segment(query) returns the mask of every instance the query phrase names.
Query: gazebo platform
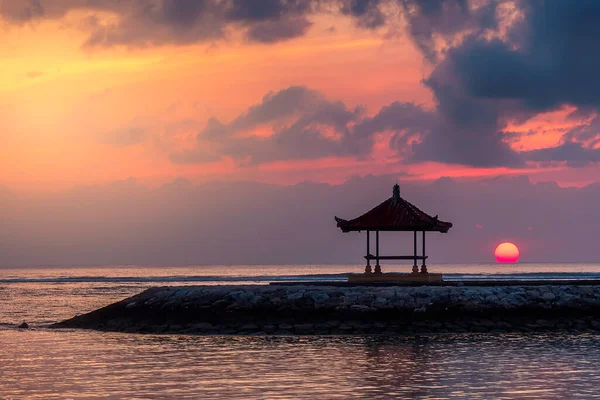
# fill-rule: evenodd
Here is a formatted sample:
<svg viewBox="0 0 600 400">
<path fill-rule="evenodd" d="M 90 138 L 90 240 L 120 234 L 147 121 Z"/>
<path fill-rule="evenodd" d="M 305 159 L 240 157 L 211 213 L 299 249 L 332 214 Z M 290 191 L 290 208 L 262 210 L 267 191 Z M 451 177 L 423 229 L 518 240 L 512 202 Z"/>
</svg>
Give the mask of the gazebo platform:
<svg viewBox="0 0 600 400">
<path fill-rule="evenodd" d="M 438 273 L 389 273 L 373 274 L 357 273 L 357 274 L 348 274 L 348 282 L 359 283 L 398 282 L 416 282 L 420 283 L 431 282 L 443 282 L 443 275 Z"/>
<path fill-rule="evenodd" d="M 428 258 L 425 251 L 425 232 L 435 232 L 446 233 L 452 227 L 452 223 L 439 220 L 437 215 L 432 217 L 401 197 L 399 184 L 393 186 L 393 194 L 390 198 L 359 217 L 350 220 L 334 217 L 337 225 L 344 233 L 366 231 L 366 265 L 364 274 L 349 274 L 348 282 L 360 283 L 391 282 L 410 282 L 421 283 L 442 281 L 442 274 L 429 274 L 425 263 Z M 379 245 L 379 232 L 413 232 L 413 255 L 381 255 Z M 412 273 L 382 273 L 380 261 L 392 261 L 395 260 L 413 260 Z M 422 255 L 417 254 L 417 233 L 422 232 Z M 372 231 L 375 231 L 375 255 L 371 253 L 370 237 Z M 371 261 L 375 262 L 374 271 L 371 265 Z M 418 264 L 420 260 L 422 264 L 420 270 Z"/>
</svg>

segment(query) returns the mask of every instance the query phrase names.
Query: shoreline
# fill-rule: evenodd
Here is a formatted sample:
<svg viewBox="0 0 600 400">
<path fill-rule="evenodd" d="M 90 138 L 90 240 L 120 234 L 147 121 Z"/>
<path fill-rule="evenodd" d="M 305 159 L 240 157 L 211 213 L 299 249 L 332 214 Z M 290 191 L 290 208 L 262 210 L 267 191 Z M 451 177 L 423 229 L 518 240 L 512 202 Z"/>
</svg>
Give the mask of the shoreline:
<svg viewBox="0 0 600 400">
<path fill-rule="evenodd" d="M 302 285 L 240 285 L 161 287 L 150 288 L 139 294 L 91 312 L 51 325 L 52 328 L 73 328 L 120 332 L 147 333 L 262 335 L 389 334 L 516 332 L 600 332 L 600 284 L 564 284 L 560 281 L 542 285 L 471 286 L 443 285 L 412 286 Z"/>
</svg>

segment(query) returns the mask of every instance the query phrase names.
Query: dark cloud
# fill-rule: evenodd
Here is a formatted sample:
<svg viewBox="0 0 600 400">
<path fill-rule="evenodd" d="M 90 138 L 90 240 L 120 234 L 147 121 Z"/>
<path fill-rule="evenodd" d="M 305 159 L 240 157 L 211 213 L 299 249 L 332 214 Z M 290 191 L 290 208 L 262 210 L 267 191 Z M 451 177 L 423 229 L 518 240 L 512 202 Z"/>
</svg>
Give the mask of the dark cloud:
<svg viewBox="0 0 600 400">
<path fill-rule="evenodd" d="M 579 125 L 571 129 L 564 135 L 567 140 L 574 140 L 580 142 L 582 141 L 587 142 L 589 147 L 596 147 L 600 146 L 600 117 L 596 116 L 587 124 Z"/>
<path fill-rule="evenodd" d="M 375 134 L 391 133 L 389 145 L 405 163 L 415 163 L 428 161 L 484 167 L 510 166 L 519 167 L 524 165 L 524 158 L 510 148 L 504 134 L 498 132 L 497 115 L 481 104 L 464 98 L 447 103 L 454 105 L 455 110 L 426 109 L 413 103 L 396 102 L 384 107 L 373 117 L 366 117 L 361 108 L 349 109 L 342 103 L 328 100 L 318 92 L 298 86 L 265 95 L 259 104 L 253 105 L 227 125 L 215 118 L 209 119 L 205 127 L 198 135 L 198 150 L 172 155 L 171 160 L 179 163 L 188 162 L 214 162 L 213 157 L 208 157 L 205 149 L 212 149 L 215 155 L 230 157 L 245 164 L 258 164 L 280 160 L 314 159 L 331 156 L 364 158 L 370 156 L 373 149 Z M 273 133 L 269 136 L 256 136 L 247 134 L 259 127 L 269 126 Z M 489 131 L 491 125 L 496 131 Z"/>
<path fill-rule="evenodd" d="M 118 21 L 104 24 L 99 23 L 90 27 L 90 34 L 85 43 L 86 47 L 123 45 L 136 47 L 141 46 L 167 44 L 171 43 L 184 44 L 199 42 L 223 37 L 225 33 L 226 22 L 222 18 L 222 11 L 218 3 L 213 0 L 160 0 L 156 2 L 141 1 L 137 2 L 125 1 L 119 8 L 114 10 L 120 17 Z"/>
<path fill-rule="evenodd" d="M 356 19 L 359 26 L 373 29 L 384 25 L 386 21 L 380 6 L 383 1 L 381 0 L 349 0 L 342 3 L 341 10 L 343 14 L 349 15 Z"/>
<path fill-rule="evenodd" d="M 600 149 L 585 147 L 581 144 L 572 141 L 568 141 L 556 147 L 540 149 L 527 152 L 527 158 L 532 161 L 549 162 L 566 162 L 569 167 L 583 167 L 593 163 L 600 162 Z"/>
<path fill-rule="evenodd" d="M 502 2 L 482 2 L 477 7 L 471 2 L 457 0 L 407 1 L 402 1 L 412 38 L 423 53 L 434 65 L 433 71 L 423 82 L 434 94 L 439 129 L 432 129 L 422 142 L 414 146 L 415 159 L 480 166 L 519 166 L 525 161 L 539 161 L 543 160 L 568 161 L 570 165 L 580 165 L 597 161 L 595 151 L 589 143 L 580 143 L 584 130 L 588 141 L 596 140 L 597 129 L 582 125 L 566 135 L 560 147 L 519 154 L 507 145 L 513 135 L 505 132 L 509 121 L 522 122 L 540 113 L 555 110 L 565 105 L 574 106 L 581 110 L 569 118 L 579 118 L 596 113 L 600 104 L 600 81 L 595 77 L 600 67 L 599 37 L 600 31 L 600 2 L 584 0 L 575 2 L 524 0 L 516 3 L 523 16 L 510 22 L 504 21 L 506 32 L 500 35 L 500 15 L 497 11 L 503 6 Z M 440 39 L 444 39 L 445 48 L 439 49 Z"/>
<path fill-rule="evenodd" d="M 61 18 L 70 10 L 106 11 L 118 14 L 119 20 L 103 23 L 96 17 L 86 19 L 84 25 L 89 32 L 89 36 L 84 44 L 89 47 L 123 45 L 136 47 L 174 43 L 185 44 L 223 38 L 229 28 L 234 27 L 245 30 L 248 40 L 266 43 L 289 39 L 304 35 L 311 24 L 309 17 L 317 9 L 322 0 L 262 0 L 258 1 L 234 0 L 44 0 L 4 1 L 0 4 L 0 17 L 14 23 L 32 22 L 41 19 Z"/>
<path fill-rule="evenodd" d="M 44 14 L 44 8 L 43 8 L 40 0 L 28 0 L 14 1 L 7 0 L 0 2 L 0 15 L 5 19 L 12 22 L 21 23 L 30 21 L 42 17 Z"/>
<path fill-rule="evenodd" d="M 600 68 L 600 2 L 593 0 L 563 1 L 524 0 L 508 1 L 428 0 L 147 0 L 44 0 L 4 1 L 0 5 L 2 19 L 22 24 L 44 18 L 60 18 L 70 10 L 109 11 L 120 17 L 105 24 L 98 18 L 89 18 L 87 46 L 144 46 L 171 43 L 191 43 L 225 37 L 230 28 L 241 29 L 252 42 L 270 43 L 302 36 L 311 27 L 311 17 L 318 12 L 331 12 L 350 16 L 362 27 L 377 28 L 391 21 L 387 9 L 397 7 L 406 22 L 409 35 L 431 65 L 432 71 L 422 82 L 434 94 L 435 108 L 427 111 L 418 106 L 396 103 L 384 108 L 373 118 L 364 118 L 358 110 L 349 110 L 342 104 L 326 100 L 318 93 L 299 87 L 271 94 L 230 123 L 210 120 L 198 139 L 209 142 L 217 154 L 257 163 L 278 159 L 314 158 L 325 155 L 366 156 L 372 150 L 373 133 L 392 131 L 390 146 L 408 162 L 434 161 L 475 166 L 521 166 L 528 161 L 540 161 L 555 157 L 572 165 L 596 162 L 595 149 L 598 145 L 598 127 L 585 120 L 598 113 L 600 106 L 600 81 L 596 75 Z M 515 133 L 505 132 L 510 122 L 522 122 L 540 113 L 555 110 L 566 105 L 577 109 L 569 118 L 581 124 L 567 133 L 558 148 L 521 153 L 511 150 L 509 143 L 515 140 Z M 242 134 L 262 124 L 270 124 L 275 134 L 268 138 L 247 137 Z M 188 155 L 173 155 L 172 160 L 211 160 L 209 156 L 195 150 Z"/>
<path fill-rule="evenodd" d="M 479 34 L 486 30 L 495 28 L 497 22 L 495 16 L 496 7 L 502 2 L 494 1 L 482 2 L 477 8 L 471 7 L 469 0 L 395 0 L 402 6 L 408 25 L 409 32 L 415 43 L 427 59 L 435 63 L 439 56 L 435 43 L 436 36 L 448 37 L 469 30 L 474 30 Z"/>
<path fill-rule="evenodd" d="M 296 18 L 280 19 L 273 21 L 264 21 L 258 22 L 249 27 L 247 33 L 247 37 L 252 41 L 263 43 L 271 43 L 299 37 L 304 35 L 312 24 L 307 18 L 301 17 Z"/>
<path fill-rule="evenodd" d="M 314 159 L 330 156 L 349 156 L 362 157 L 369 154 L 373 145 L 372 136 L 368 133 L 364 134 L 351 128 L 352 124 L 359 120 L 362 114 L 362 108 L 348 109 L 343 103 L 329 101 L 319 93 L 303 87 L 291 87 L 275 93 L 270 93 L 263 97 L 261 103 L 254 105 L 227 125 L 214 118 L 209 119 L 205 127 L 198 135 L 199 149 L 214 148 L 217 155 L 230 157 L 246 164 L 257 164 L 280 160 Z M 248 136 L 248 132 L 265 124 L 273 130 L 272 135 L 264 137 Z M 193 160 L 193 157 L 187 157 L 182 154 L 173 154 L 171 160 Z M 199 157 L 198 162 L 205 161 L 204 157 Z"/>
<path fill-rule="evenodd" d="M 456 123 L 461 119 L 449 119 L 439 109 L 427 110 L 412 103 L 394 103 L 381 109 L 373 118 L 366 119 L 356 126 L 356 133 L 365 136 L 388 131 L 392 132 L 390 147 L 403 157 L 404 162 L 420 162 L 431 161 L 452 164 L 460 164 L 478 167 L 494 167 L 507 165 L 517 167 L 524 165 L 524 160 L 505 143 L 503 134 L 486 131 L 490 126 L 494 127 L 495 115 L 486 115 L 485 109 L 479 110 L 478 104 L 460 104 L 453 102 L 457 110 L 447 112 L 464 113 L 470 116 L 466 123 Z M 478 130 L 471 129 L 475 125 L 480 125 Z"/>
<path fill-rule="evenodd" d="M 317 4 L 316 0 L 262 0 L 258 1 L 238 0 L 230 0 L 226 9 L 226 15 L 228 19 L 242 21 L 254 21 L 277 20 L 293 15 L 302 15 L 314 11 Z"/>
</svg>

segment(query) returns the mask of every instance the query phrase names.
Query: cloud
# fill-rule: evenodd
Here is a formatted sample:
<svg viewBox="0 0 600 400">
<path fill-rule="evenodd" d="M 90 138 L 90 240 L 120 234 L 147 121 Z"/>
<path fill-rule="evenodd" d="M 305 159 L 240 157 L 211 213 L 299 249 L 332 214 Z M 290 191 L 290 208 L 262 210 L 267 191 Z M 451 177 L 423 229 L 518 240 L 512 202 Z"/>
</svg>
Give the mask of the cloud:
<svg viewBox="0 0 600 400">
<path fill-rule="evenodd" d="M 224 38 L 230 28 L 241 29 L 251 41 L 270 43 L 304 35 L 311 24 L 308 18 L 318 7 L 320 0 L 262 0 L 258 2 L 251 2 L 244 0 L 159 0 L 153 1 L 113 0 L 25 0 L 23 1 L 2 1 L 0 8 L 0 15 L 4 20 L 18 24 L 29 23 L 44 19 L 58 19 L 64 17 L 69 11 L 76 10 L 88 11 L 91 16 L 84 25 L 89 34 L 84 44 L 87 47 L 123 45 L 133 47 L 169 44 L 186 44 Z M 114 14 L 118 18 L 105 22 L 94 16 L 98 10 Z"/>
<path fill-rule="evenodd" d="M 584 123 L 576 126 L 569 130 L 564 134 L 562 143 L 555 147 L 546 148 L 525 152 L 526 156 L 529 160 L 546 163 L 561 162 L 565 162 L 568 167 L 583 167 L 600 162 L 600 118 L 594 116 L 589 123 Z"/>
<path fill-rule="evenodd" d="M 44 16 L 44 8 L 39 0 L 23 0 L 21 1 L 4 1 L 0 2 L 0 15 L 6 20 L 18 23 L 22 23 Z"/>
<path fill-rule="evenodd" d="M 596 148 L 588 148 L 578 143 L 571 141 L 567 141 L 556 147 L 534 150 L 527 153 L 528 159 L 541 162 L 566 162 L 569 167 L 584 167 L 592 163 L 596 163 L 600 162 L 600 149 Z"/>
<path fill-rule="evenodd" d="M 353 17 L 357 22 L 358 25 L 364 27 L 372 29 L 379 27 L 386 23 L 385 16 L 380 7 L 383 2 L 380 0 L 349 0 L 342 3 L 341 10 L 342 14 L 349 15 Z"/>
<path fill-rule="evenodd" d="M 471 3 L 467 0 L 395 0 L 402 6 L 404 15 L 408 23 L 408 31 L 414 42 L 428 60 L 435 63 L 440 55 L 436 45 L 436 38 L 443 37 L 449 37 L 467 31 L 476 31 L 479 35 L 486 30 L 496 28 L 497 20 L 495 16 L 496 9 L 501 2 L 495 1 L 481 2 L 478 7 L 473 7 Z"/>
<path fill-rule="evenodd" d="M 404 162 L 414 163 L 432 161 L 453 164 L 460 164 L 478 167 L 492 167 L 508 165 L 516 167 L 524 166 L 524 163 L 519 154 L 515 153 L 503 140 L 502 134 L 494 135 L 483 130 L 491 126 L 495 116 L 485 114 L 485 110 L 478 111 L 479 104 L 459 104 L 458 99 L 454 104 L 457 108 L 456 113 L 464 112 L 470 115 L 467 123 L 461 123 L 460 119 L 450 119 L 438 109 L 428 110 L 412 103 L 403 103 L 397 102 L 383 108 L 373 117 L 365 120 L 355 127 L 358 134 L 365 135 L 370 135 L 387 131 L 393 131 L 390 141 L 390 146 L 398 155 L 402 156 Z M 475 124 L 479 125 L 479 130 L 471 129 Z"/>
<path fill-rule="evenodd" d="M 138 126 L 131 127 L 128 127 L 115 130 L 108 133 L 99 135 L 98 140 L 102 143 L 117 147 L 127 147 L 139 144 L 145 141 L 148 136 L 146 129 Z"/>
<path fill-rule="evenodd" d="M 406 163 L 433 161 L 482 167 L 509 166 L 524 166 L 524 161 L 503 140 L 501 135 L 482 134 L 469 129 L 474 122 L 460 124 L 449 120 L 436 109 L 427 109 L 413 103 L 396 102 L 384 107 L 373 117 L 366 117 L 360 107 L 353 110 L 347 108 L 343 103 L 330 101 L 318 92 L 304 87 L 296 86 L 265 95 L 260 103 L 253 106 L 226 125 L 215 118 L 209 119 L 205 127 L 198 135 L 198 148 L 188 153 L 174 154 L 171 159 L 177 162 L 210 162 L 215 161 L 202 149 L 211 148 L 220 155 L 230 157 L 246 164 L 258 164 L 281 160 L 315 159 L 332 156 L 364 158 L 371 154 L 376 134 L 391 132 L 389 146 Z M 466 104 L 463 113 L 475 111 L 472 117 L 481 119 L 479 125 L 483 130 L 496 116 L 477 111 L 478 104 Z M 258 136 L 245 134 L 265 125 L 273 132 L 267 136 Z M 455 139 L 460 135 L 464 136 L 462 142 Z M 191 156 L 198 153 L 198 157 Z"/>
<path fill-rule="evenodd" d="M 573 2 L 525 0 L 510 3 L 493 1 L 476 3 L 459 0 L 401 1 L 411 36 L 422 53 L 433 65 L 432 73 L 422 81 L 433 92 L 436 103 L 436 117 L 441 126 L 432 128 L 420 143 L 413 145 L 415 160 L 465 164 L 475 166 L 519 166 L 528 161 L 567 161 L 572 167 L 598 161 L 597 152 L 589 142 L 597 141 L 598 129 L 583 124 L 566 134 L 561 145 L 555 148 L 519 153 L 508 145 L 515 133 L 506 132 L 509 121 L 523 122 L 537 114 L 556 110 L 568 104 L 582 110 L 578 115 L 597 113 L 600 102 L 600 82 L 597 78 L 597 72 L 600 68 L 600 53 L 596 51 L 600 34 L 600 3 L 586 0 Z M 589 137 L 587 144 L 574 137 L 585 134 Z"/>
<path fill-rule="evenodd" d="M 343 103 L 329 101 L 321 94 L 304 87 L 295 86 L 273 93 L 266 94 L 260 103 L 252 106 L 227 125 L 214 118 L 209 119 L 205 127 L 198 135 L 198 148 L 188 152 L 172 154 L 171 159 L 179 162 L 185 161 L 212 162 L 212 157 L 205 157 L 204 151 L 198 149 L 214 148 L 218 155 L 230 157 L 245 164 L 258 164 L 281 160 L 315 159 L 331 156 L 348 156 L 361 157 L 369 154 L 373 145 L 373 139 L 369 134 L 363 135 L 350 127 L 362 116 L 362 108 L 348 109 Z M 257 128 L 265 126 L 272 132 L 267 135 L 259 136 L 250 133 Z M 185 156 L 195 154 L 199 151 L 202 156 L 197 157 Z"/>
<path fill-rule="evenodd" d="M 176 164 L 202 164 L 216 162 L 221 160 L 221 157 L 218 155 L 207 151 L 203 151 L 199 149 L 194 149 L 192 150 L 185 150 L 177 152 L 171 153 L 169 156 L 170 161 Z"/>
<path fill-rule="evenodd" d="M 196 184 L 180 179 L 156 188 L 147 187 L 131 179 L 105 185 L 84 187 L 33 196 L 16 193 L 3 197 L 0 193 L 0 222 L 0 265 L 130 265 L 319 264 L 336 263 L 350 265 L 348 272 L 361 270 L 365 240 L 364 234 L 342 234 L 336 226 L 333 217 L 351 218 L 360 215 L 392 195 L 392 187 L 399 178 L 395 176 L 366 176 L 353 178 L 339 185 L 305 182 L 288 186 L 270 185 L 253 182 L 216 182 Z M 553 182 L 532 184 L 526 176 L 463 181 L 445 178 L 429 183 L 400 182 L 402 196 L 426 212 L 452 222 L 455 226 L 446 234 L 432 234 L 427 237 L 428 254 L 434 267 L 444 272 L 442 263 L 493 262 L 493 248 L 505 239 L 516 243 L 522 249 L 522 262 L 599 262 L 596 242 L 600 216 L 595 210 L 600 199 L 600 184 L 579 188 L 561 188 Z M 382 252 L 412 252 L 412 235 L 404 233 L 387 233 L 380 236 Z M 410 267 L 389 263 L 383 266 L 385 270 L 409 271 Z M 569 212 L 559 212 L 567 205 Z M 477 223 L 486 229 L 475 229 Z"/>
<path fill-rule="evenodd" d="M 301 17 L 296 18 L 282 19 L 272 21 L 262 21 L 254 24 L 247 30 L 247 37 L 252 41 L 264 43 L 271 43 L 299 37 L 304 35 L 312 24 L 307 18 Z"/>
<path fill-rule="evenodd" d="M 600 103 L 598 92 L 600 84 L 596 78 L 600 62 L 600 54 L 592 49 L 599 47 L 597 38 L 600 34 L 600 2 L 583 0 L 575 2 L 551 2 L 533 1 L 523 2 L 524 19 L 514 26 L 506 40 L 486 40 L 481 37 L 467 41 L 451 56 L 463 88 L 469 93 L 481 97 L 521 100 L 525 106 L 537 111 L 551 110 L 562 104 L 597 107 Z"/>
<path fill-rule="evenodd" d="M 229 30 L 240 30 L 248 40 L 267 44 L 306 35 L 316 13 L 331 13 L 349 16 L 361 27 L 372 29 L 389 24 L 394 13 L 390 9 L 400 10 L 409 36 L 431 66 L 431 72 L 422 82 L 433 94 L 435 106 L 431 109 L 405 103 L 391 103 L 369 120 L 358 109 L 350 110 L 343 103 L 326 100 L 321 94 L 299 86 L 271 94 L 230 123 L 210 119 L 199 138 L 199 147 L 170 158 L 178 162 L 207 161 L 214 159 L 204 149 L 215 150 L 215 157 L 224 156 L 251 163 L 262 163 L 276 160 L 309 159 L 331 155 L 365 157 L 372 150 L 374 134 L 391 131 L 390 147 L 406 162 L 437 162 L 478 167 L 519 167 L 533 161 L 565 161 L 573 166 L 597 162 L 598 126 L 584 121 L 566 133 L 558 148 L 518 153 L 509 144 L 515 141 L 515 132 L 507 132 L 510 122 L 522 122 L 541 113 L 556 110 L 566 105 L 577 109 L 569 118 L 575 119 L 597 114 L 600 106 L 600 81 L 596 76 L 600 66 L 600 54 L 597 50 L 600 34 L 600 3 L 594 0 L 566 1 L 517 0 L 513 1 L 421 0 L 268 0 L 257 2 L 242 0 L 27 0 L 1 3 L 0 12 L 4 20 L 23 24 L 46 18 L 61 18 L 71 10 L 87 11 L 93 16 L 102 11 L 114 14 L 115 18 L 105 19 L 94 17 L 87 19 L 87 46 L 142 46 L 195 43 L 227 37 Z M 266 124 L 273 134 L 259 137 L 247 133 Z"/>
</svg>

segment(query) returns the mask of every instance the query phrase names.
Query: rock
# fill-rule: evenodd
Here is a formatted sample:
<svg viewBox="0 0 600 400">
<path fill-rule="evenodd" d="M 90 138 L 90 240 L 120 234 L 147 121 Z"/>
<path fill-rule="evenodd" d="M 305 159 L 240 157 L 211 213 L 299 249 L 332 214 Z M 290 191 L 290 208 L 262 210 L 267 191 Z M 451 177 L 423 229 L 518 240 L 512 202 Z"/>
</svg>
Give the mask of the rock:
<svg viewBox="0 0 600 400">
<path fill-rule="evenodd" d="M 290 301 L 296 301 L 301 299 L 304 297 L 304 293 L 302 292 L 295 292 L 297 293 L 293 293 L 287 296 L 287 300 Z"/>
<path fill-rule="evenodd" d="M 379 331 L 381 331 L 387 328 L 388 326 L 388 322 L 384 321 L 378 321 L 373 324 L 373 326 Z"/>
<path fill-rule="evenodd" d="M 551 292 L 547 292 L 542 294 L 541 298 L 546 301 L 550 301 L 555 300 L 556 296 Z"/>
<path fill-rule="evenodd" d="M 169 332 L 207 334 L 217 333 L 306 334 L 355 333 L 412 332 L 426 329 L 431 332 L 455 331 L 459 329 L 466 331 L 531 331 L 568 329 L 587 330 L 600 330 L 600 285 L 488 286 L 438 286 L 398 287 L 282 285 L 275 286 L 251 285 L 225 285 L 151 289 L 102 309 L 59 323 L 54 327 L 69 327 L 116 331 L 162 333 Z M 412 324 L 426 316 L 434 322 L 430 324 Z M 130 319 L 136 315 L 135 323 Z"/>
<path fill-rule="evenodd" d="M 442 325 L 440 322 L 436 321 L 427 321 L 426 326 L 429 328 L 437 330 L 438 329 L 442 327 Z"/>
<path fill-rule="evenodd" d="M 17 327 L 20 329 L 29 329 L 29 325 L 25 322 L 24 322 Z"/>
<path fill-rule="evenodd" d="M 177 298 L 182 298 L 186 296 L 188 294 L 189 290 L 190 289 L 183 289 L 183 288 L 178 290 L 172 295 Z"/>
<path fill-rule="evenodd" d="M 498 301 L 498 297 L 494 295 L 490 295 L 485 297 L 484 302 L 488 304 L 494 304 Z"/>
<path fill-rule="evenodd" d="M 208 331 L 214 331 L 215 329 L 215 327 L 210 323 L 196 323 L 191 326 L 191 328 L 197 331 L 207 332 Z"/>
<path fill-rule="evenodd" d="M 359 304 L 360 305 L 366 306 L 370 304 L 373 300 L 373 296 L 370 294 L 364 294 L 358 297 L 357 301 Z"/>
<path fill-rule="evenodd" d="M 286 330 L 278 330 L 273 333 L 273 335 L 280 336 L 291 336 L 294 334 L 290 331 Z"/>
<path fill-rule="evenodd" d="M 388 301 L 387 299 L 381 297 L 377 297 L 371 304 L 371 307 L 374 308 L 378 309 L 385 308 L 389 308 Z"/>
<path fill-rule="evenodd" d="M 237 302 L 242 302 L 249 301 L 254 295 L 253 293 L 249 291 L 239 290 L 237 291 L 233 291 L 229 293 L 226 297 L 231 299 Z"/>
<path fill-rule="evenodd" d="M 229 304 L 229 302 L 225 300 L 221 299 L 216 301 L 211 305 L 215 308 L 218 309 L 227 307 Z"/>
<path fill-rule="evenodd" d="M 281 298 L 276 296 L 270 298 L 270 302 L 275 305 L 277 305 L 281 302 Z"/>
<path fill-rule="evenodd" d="M 340 321 L 336 320 L 331 320 L 324 323 L 326 324 L 328 328 L 335 328 L 339 326 L 340 325 Z"/>
<path fill-rule="evenodd" d="M 487 328 L 492 328 L 496 327 L 496 324 L 494 322 L 490 320 L 484 319 L 485 320 L 481 320 L 481 325 L 482 325 Z"/>
<path fill-rule="evenodd" d="M 242 332 L 254 332 L 259 330 L 257 329 L 259 329 L 257 325 L 252 323 L 248 323 L 250 324 L 245 324 L 240 327 L 239 330 Z"/>
<path fill-rule="evenodd" d="M 315 304 L 319 304 L 320 305 L 326 303 L 327 303 L 330 298 L 330 297 L 327 293 L 321 292 L 313 292 L 315 293 L 311 293 L 310 297 L 312 298 Z"/>
<path fill-rule="evenodd" d="M 306 324 L 295 324 L 294 327 L 294 331 L 298 334 L 310 334 L 314 332 L 314 325 L 309 323 L 304 323 Z"/>
<path fill-rule="evenodd" d="M 355 311 L 362 312 L 367 312 L 371 310 L 372 309 L 368 306 L 364 305 L 352 305 L 350 308 Z"/>
<path fill-rule="evenodd" d="M 382 290 L 378 295 L 379 297 L 384 299 L 389 300 L 393 299 L 396 295 L 395 291 L 393 290 Z"/>
</svg>

